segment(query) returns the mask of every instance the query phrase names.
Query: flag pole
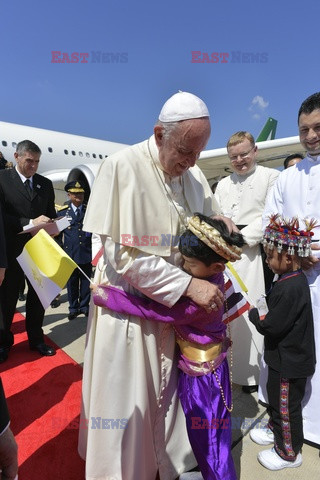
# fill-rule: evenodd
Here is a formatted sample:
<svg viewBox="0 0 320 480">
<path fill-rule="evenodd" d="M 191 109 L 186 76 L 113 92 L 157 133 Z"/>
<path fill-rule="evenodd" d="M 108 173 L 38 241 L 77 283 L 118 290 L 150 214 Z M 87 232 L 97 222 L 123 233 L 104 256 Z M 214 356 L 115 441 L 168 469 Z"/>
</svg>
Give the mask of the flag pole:
<svg viewBox="0 0 320 480">
<path fill-rule="evenodd" d="M 80 271 L 87 279 L 93 286 L 94 284 L 94 283 L 85 273 L 77 264 L 77 267 Z"/>
</svg>

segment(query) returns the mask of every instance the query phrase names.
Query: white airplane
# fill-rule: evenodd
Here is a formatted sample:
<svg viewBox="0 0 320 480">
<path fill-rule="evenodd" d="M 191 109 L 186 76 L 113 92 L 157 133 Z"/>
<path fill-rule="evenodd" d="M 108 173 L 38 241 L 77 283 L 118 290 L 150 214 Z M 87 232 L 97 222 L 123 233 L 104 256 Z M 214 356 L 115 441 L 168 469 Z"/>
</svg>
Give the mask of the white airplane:
<svg viewBox="0 0 320 480">
<path fill-rule="evenodd" d="M 63 204 L 66 199 L 66 195 L 64 191 L 64 185 L 69 181 L 78 180 L 87 185 L 89 192 L 101 161 L 106 157 L 128 146 L 129 145 L 64 133 L 10 123 L 0 122 L 0 149 L 7 161 L 14 161 L 14 154 L 17 142 L 27 139 L 32 140 L 40 147 L 42 154 L 38 172 L 52 180 L 56 194 L 56 200 L 57 204 Z M 274 139 L 277 122 L 270 117 L 256 140 L 259 144 L 259 150 L 258 163 L 269 167 L 276 168 L 282 166 L 284 158 L 293 153 L 302 152 L 298 136 L 279 139 Z M 201 152 L 197 165 L 201 168 L 210 184 L 231 172 L 229 159 L 226 148 L 220 148 Z"/>
<path fill-rule="evenodd" d="M 32 141 L 38 145 L 42 152 L 38 172 L 50 179 L 53 183 L 55 190 L 57 203 L 63 204 L 67 197 L 64 188 L 65 184 L 69 181 L 76 180 L 81 180 L 86 186 L 91 187 L 101 161 L 106 157 L 128 146 L 129 145 L 70 134 L 10 123 L 0 122 L 0 150 L 7 161 L 14 162 L 14 153 L 16 150 L 16 145 L 21 141 L 27 139 Z"/>
</svg>

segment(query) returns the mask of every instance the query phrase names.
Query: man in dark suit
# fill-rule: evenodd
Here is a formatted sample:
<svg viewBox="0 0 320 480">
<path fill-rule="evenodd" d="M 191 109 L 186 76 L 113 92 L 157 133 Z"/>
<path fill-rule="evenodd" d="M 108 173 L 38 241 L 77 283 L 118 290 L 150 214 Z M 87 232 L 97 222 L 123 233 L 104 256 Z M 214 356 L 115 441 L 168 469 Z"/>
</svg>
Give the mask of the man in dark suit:
<svg viewBox="0 0 320 480">
<path fill-rule="evenodd" d="M 5 270 L 7 266 L 6 249 L 5 241 L 4 230 L 2 215 L 1 204 L 0 205 L 0 287 L 4 279 L 5 274 Z M 0 322 L 1 320 L 1 314 L 0 316 Z"/>
<path fill-rule="evenodd" d="M 9 414 L 6 401 L 1 379 L 0 380 L 0 459 L 1 479 L 15 479 L 18 471 L 17 445 L 12 432 L 9 426 L 10 422 Z"/>
<path fill-rule="evenodd" d="M 25 227 L 49 222 L 56 217 L 54 202 L 54 192 L 52 182 L 44 177 L 36 173 L 40 160 L 41 152 L 38 146 L 29 140 L 24 140 L 18 144 L 14 155 L 17 163 L 16 168 L 0 171 L 0 201 L 2 209 L 6 242 L 8 266 L 4 280 L 0 290 L 1 307 L 3 318 L 3 328 L 0 328 L 0 363 L 8 359 L 8 353 L 14 342 L 11 326 L 17 302 L 23 273 L 16 259 L 23 249 L 26 242 L 31 238 L 29 234 L 18 235 Z M 36 350 L 42 355 L 50 356 L 55 354 L 54 348 L 45 344 L 42 328 L 44 310 L 38 297 L 28 280 L 28 292 L 26 302 L 26 327 L 30 349 Z"/>
<path fill-rule="evenodd" d="M 1 478 L 15 478 L 18 469 L 17 450 L 17 445 L 12 432 L 10 428 L 9 429 L 10 421 L 9 414 L 1 379 L 0 380 L 0 469 L 2 472 Z M 7 264 L 5 240 L 1 206 L 0 204 L 0 287 L 4 279 Z M 2 318 L 0 314 L 0 329 L 1 327 Z"/>
<path fill-rule="evenodd" d="M 66 205 L 59 210 L 58 215 L 65 216 L 69 219 L 70 225 L 62 233 L 63 243 L 63 247 L 65 251 L 79 266 L 86 275 L 90 278 L 92 269 L 92 263 L 91 234 L 82 230 L 86 207 L 84 203 L 85 190 L 81 184 L 77 181 L 71 181 L 65 186 L 65 190 L 68 194 L 69 200 Z M 79 269 L 75 269 L 70 278 L 67 284 L 69 311 L 68 319 L 73 320 L 80 314 L 88 315 L 90 296 L 90 281 L 83 275 Z"/>
<path fill-rule="evenodd" d="M 1 203 L 0 206 L 0 288 L 2 284 L 5 276 L 5 273 L 7 265 L 6 246 L 5 241 L 4 228 L 2 214 Z M 1 303 L 0 304 L 0 330 L 4 329 L 3 316 L 1 312 Z M 0 297 L 0 303 L 1 299 Z"/>
</svg>

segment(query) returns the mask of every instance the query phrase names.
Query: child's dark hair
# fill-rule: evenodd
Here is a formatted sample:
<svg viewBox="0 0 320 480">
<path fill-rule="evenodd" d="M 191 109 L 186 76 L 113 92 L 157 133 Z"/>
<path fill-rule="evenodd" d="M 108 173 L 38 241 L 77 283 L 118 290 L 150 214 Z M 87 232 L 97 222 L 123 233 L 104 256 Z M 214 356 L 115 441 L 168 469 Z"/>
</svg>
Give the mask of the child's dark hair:
<svg viewBox="0 0 320 480">
<path fill-rule="evenodd" d="M 227 263 L 226 259 L 218 254 L 197 237 L 192 231 L 187 229 L 181 236 L 179 242 L 179 250 L 182 255 L 191 258 L 195 258 L 203 262 L 206 266 L 210 266 L 213 262 L 220 262 Z M 226 224 L 223 220 L 213 219 L 197 212 L 194 215 L 198 216 L 201 221 L 204 221 L 216 229 L 220 233 L 223 240 L 230 245 L 234 245 L 241 248 L 245 243 L 242 233 L 230 232 Z"/>
</svg>

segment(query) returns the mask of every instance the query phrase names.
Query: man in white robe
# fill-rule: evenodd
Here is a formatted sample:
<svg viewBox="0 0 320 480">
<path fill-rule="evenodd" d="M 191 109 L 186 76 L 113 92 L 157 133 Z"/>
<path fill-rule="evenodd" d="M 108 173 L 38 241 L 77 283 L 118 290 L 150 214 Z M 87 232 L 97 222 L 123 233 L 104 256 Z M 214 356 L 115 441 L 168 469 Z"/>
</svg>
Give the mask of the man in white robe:
<svg viewBox="0 0 320 480">
<path fill-rule="evenodd" d="M 247 243 L 243 248 L 242 257 L 233 265 L 248 289 L 248 296 L 254 304 L 261 295 L 265 293 L 264 270 L 261 255 L 260 243 L 262 239 L 262 215 L 267 195 L 279 174 L 277 170 L 264 167 L 256 164 L 258 149 L 252 136 L 249 132 L 238 132 L 230 137 L 227 146 L 228 153 L 233 171 L 231 175 L 222 179 L 217 185 L 215 196 L 224 215 L 231 218 L 241 231 Z M 263 348 L 263 336 L 259 334 L 248 318 L 247 312 L 231 324 L 231 330 L 233 345 L 233 365 L 232 369 L 233 382 L 243 386 L 243 390 L 248 393 L 255 390 L 259 382 L 260 364 Z"/>
<path fill-rule="evenodd" d="M 320 226 L 320 92 L 307 98 L 301 105 L 298 116 L 299 135 L 301 144 L 307 152 L 307 156 L 301 161 L 292 167 L 282 171 L 267 200 L 263 217 L 264 225 L 268 223 L 270 214 L 278 213 L 287 218 L 292 217 L 298 217 L 301 230 L 304 225 L 304 219 L 316 219 Z M 308 379 L 303 404 L 303 419 L 304 439 L 320 445 L 320 419 L 319 410 L 320 388 L 320 252 L 320 227 L 316 227 L 313 231 L 312 256 L 304 259 L 302 265 L 310 287 L 313 315 L 317 363 L 314 375 Z M 263 393 L 259 391 L 261 399 L 266 400 Z"/>
<path fill-rule="evenodd" d="M 185 92 L 180 92 L 169 99 L 162 109 L 153 136 L 146 141 L 128 148 L 105 159 L 97 175 L 89 201 L 83 229 L 100 235 L 105 251 L 96 268 L 95 282 L 112 284 L 137 295 L 143 294 L 167 306 L 172 306 L 183 294 L 210 311 L 223 303 L 223 295 L 216 286 L 202 280 L 194 279 L 178 268 L 180 257 L 177 247 L 177 237 L 183 230 L 188 216 L 197 210 L 209 216 L 219 211 L 205 177 L 195 164 L 200 153 L 205 147 L 210 135 L 209 113 L 201 99 Z M 176 393 L 178 371 L 175 356 L 176 345 L 172 327 L 163 323 L 147 322 L 135 317 L 122 315 L 91 305 L 88 324 L 83 377 L 83 404 L 80 423 L 79 452 L 86 461 L 86 480 L 173 480 L 196 465 L 186 433 L 185 420 Z"/>
</svg>

